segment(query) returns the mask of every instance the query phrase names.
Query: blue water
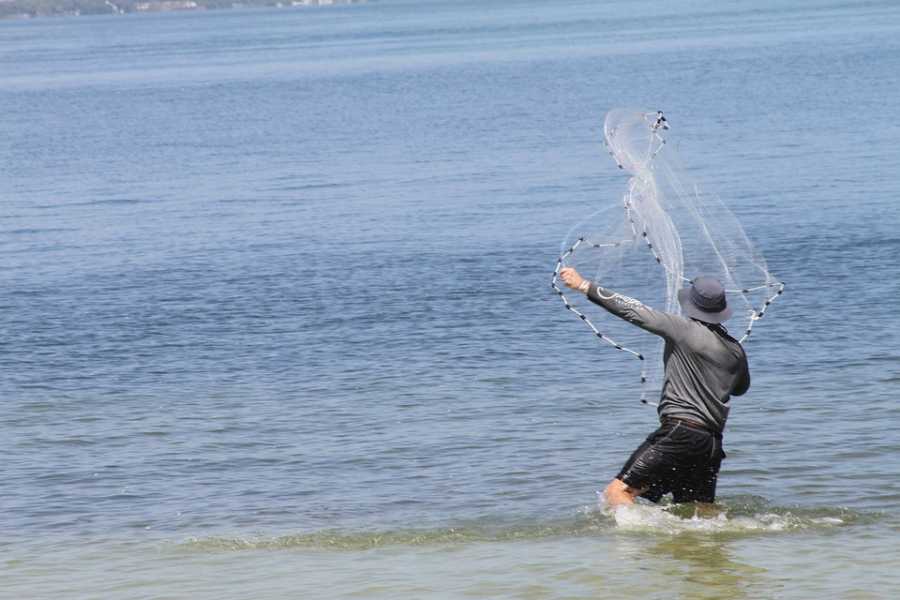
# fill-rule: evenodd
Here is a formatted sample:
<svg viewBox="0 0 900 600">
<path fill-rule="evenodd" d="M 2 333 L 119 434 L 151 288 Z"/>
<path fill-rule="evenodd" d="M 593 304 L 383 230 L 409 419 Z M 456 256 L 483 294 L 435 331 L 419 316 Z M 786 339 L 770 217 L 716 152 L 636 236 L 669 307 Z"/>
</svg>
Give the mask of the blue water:
<svg viewBox="0 0 900 600">
<path fill-rule="evenodd" d="M 0 449 L 4 456 L 1 529 L 13 597 L 65 595 L 223 597 L 217 585 L 242 568 L 260 575 L 227 586 L 235 595 L 283 597 L 284 590 L 319 590 L 323 597 L 513 596 L 602 598 L 622 555 L 659 562 L 652 579 L 661 589 L 714 590 L 726 597 L 890 596 L 898 587 L 900 508 L 899 310 L 900 191 L 900 7 L 891 2 L 636 3 L 522 2 L 388 2 L 316 8 L 0 22 Z M 748 343 L 754 387 L 732 407 L 719 493 L 735 520 L 718 534 L 689 531 L 647 515 L 637 538 L 592 512 L 595 495 L 654 424 L 654 412 L 638 404 L 632 363 L 592 339 L 549 290 L 549 277 L 564 235 L 579 219 L 622 193 L 626 181 L 601 147 L 603 114 L 617 105 L 666 110 L 683 160 L 734 211 L 787 289 Z M 189 595 L 176 580 L 189 571 L 202 581 Z M 418 576 L 402 569 L 416 555 L 422 560 Z M 874 545 L 884 549 L 877 560 L 862 557 Z M 672 574 L 686 564 L 702 577 Z M 709 549 L 692 564 L 689 548 Z"/>
</svg>

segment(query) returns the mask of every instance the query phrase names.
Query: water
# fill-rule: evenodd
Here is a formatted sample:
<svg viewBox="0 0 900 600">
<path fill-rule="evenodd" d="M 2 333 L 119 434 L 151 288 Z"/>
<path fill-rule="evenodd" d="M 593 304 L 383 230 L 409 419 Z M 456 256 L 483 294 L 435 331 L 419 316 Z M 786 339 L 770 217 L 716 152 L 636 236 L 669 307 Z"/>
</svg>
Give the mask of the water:
<svg viewBox="0 0 900 600">
<path fill-rule="evenodd" d="M 385 2 L 335 8 L 58 19 L 0 23 L 0 204 L 0 321 L 3 587 L 4 597 L 611 598 L 638 584 L 649 598 L 893 598 L 900 587 L 900 477 L 897 395 L 900 385 L 898 249 L 900 9 L 890 2 L 716 3 L 515 2 Z M 642 507 L 613 516 L 598 510 L 595 495 L 654 424 L 653 412 L 637 404 L 631 363 L 597 344 L 549 292 L 549 276 L 565 231 L 602 201 L 619 195 L 624 181 L 600 146 L 603 113 L 615 105 L 666 109 L 685 162 L 732 207 L 789 290 L 757 329 L 749 348 L 754 387 L 731 411 L 717 514 Z"/>
</svg>

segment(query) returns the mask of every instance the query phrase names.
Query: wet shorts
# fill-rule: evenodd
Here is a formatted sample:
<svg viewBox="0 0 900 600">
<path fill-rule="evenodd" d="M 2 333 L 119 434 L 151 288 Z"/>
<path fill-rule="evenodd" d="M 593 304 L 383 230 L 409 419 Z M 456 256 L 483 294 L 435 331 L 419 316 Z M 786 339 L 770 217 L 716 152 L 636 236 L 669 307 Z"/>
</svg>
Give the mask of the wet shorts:
<svg viewBox="0 0 900 600">
<path fill-rule="evenodd" d="M 721 436 L 698 426 L 680 421 L 667 420 L 639 446 L 624 465 L 617 478 L 632 488 L 645 490 L 640 496 L 657 503 L 663 495 L 671 492 L 675 503 L 688 502 L 714 502 L 718 471 L 725 454 L 722 449 Z"/>
</svg>

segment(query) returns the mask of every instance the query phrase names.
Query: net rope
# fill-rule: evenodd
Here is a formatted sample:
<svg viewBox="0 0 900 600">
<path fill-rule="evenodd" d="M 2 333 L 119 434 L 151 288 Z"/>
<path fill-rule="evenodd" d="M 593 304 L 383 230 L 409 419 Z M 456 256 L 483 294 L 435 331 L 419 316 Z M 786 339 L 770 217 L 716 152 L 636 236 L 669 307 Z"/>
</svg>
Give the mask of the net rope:
<svg viewBox="0 0 900 600">
<path fill-rule="evenodd" d="M 585 323 L 594 336 L 606 344 L 640 361 L 640 402 L 654 406 L 647 398 L 662 382 L 662 341 L 610 315 L 601 329 L 587 314 L 572 298 L 564 292 L 559 282 L 560 270 L 567 265 L 592 270 L 594 282 L 618 290 L 630 287 L 638 292 L 634 297 L 650 296 L 654 307 L 675 314 L 681 313 L 677 292 L 699 275 L 715 276 L 724 284 L 729 304 L 742 322 L 741 344 L 749 339 L 755 323 L 765 316 L 770 306 L 784 291 L 785 285 L 769 272 L 764 259 L 749 240 L 737 219 L 718 197 L 705 191 L 690 177 L 666 139 L 669 123 L 663 113 L 617 109 L 607 113 L 604 125 L 605 145 L 618 167 L 631 175 L 619 209 L 613 212 L 610 206 L 601 207 L 573 228 L 565 240 L 551 277 L 551 288 L 561 299 L 565 308 Z M 575 230 L 600 225 L 601 233 L 578 233 L 578 237 L 570 239 Z M 593 252 L 581 265 L 572 264 L 586 251 Z M 656 266 L 652 270 L 642 266 L 642 260 Z"/>
</svg>

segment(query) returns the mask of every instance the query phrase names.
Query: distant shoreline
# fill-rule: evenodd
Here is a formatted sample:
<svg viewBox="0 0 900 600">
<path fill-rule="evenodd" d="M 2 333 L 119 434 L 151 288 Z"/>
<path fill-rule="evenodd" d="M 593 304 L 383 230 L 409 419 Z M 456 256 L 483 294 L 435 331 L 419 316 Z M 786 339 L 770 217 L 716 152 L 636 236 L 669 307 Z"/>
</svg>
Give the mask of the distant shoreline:
<svg viewBox="0 0 900 600">
<path fill-rule="evenodd" d="M 140 13 L 214 10 L 239 8 L 270 7 L 274 8 L 295 7 L 315 7 L 366 3 L 369 0 L 0 0 L 0 19 L 26 19 L 55 16 L 107 15 Z"/>
</svg>

